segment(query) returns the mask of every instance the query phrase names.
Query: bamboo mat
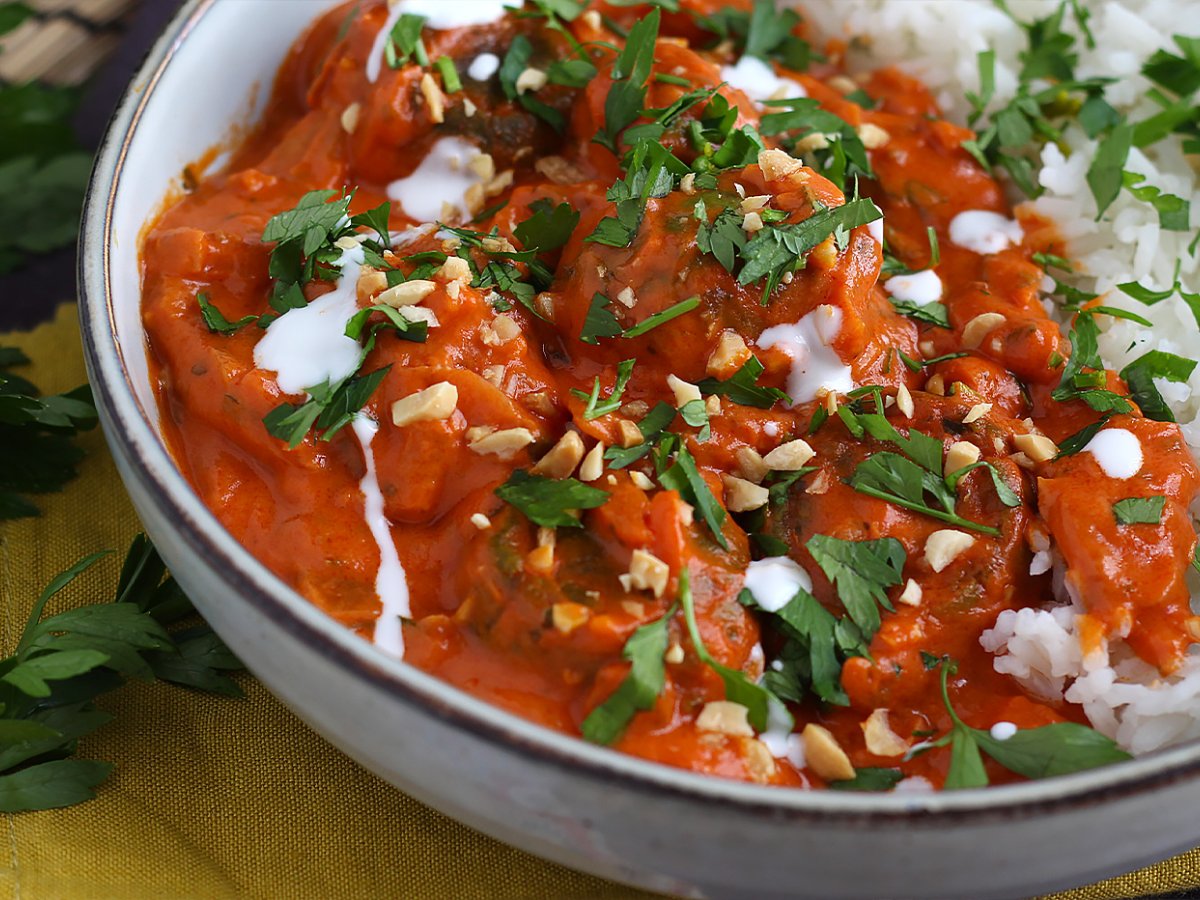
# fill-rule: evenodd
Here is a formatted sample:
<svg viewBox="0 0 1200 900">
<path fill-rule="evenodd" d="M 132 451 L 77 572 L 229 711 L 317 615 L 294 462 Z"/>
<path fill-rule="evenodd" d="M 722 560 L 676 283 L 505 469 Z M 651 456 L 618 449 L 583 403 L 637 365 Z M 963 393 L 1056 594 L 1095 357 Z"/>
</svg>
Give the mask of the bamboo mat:
<svg viewBox="0 0 1200 900">
<path fill-rule="evenodd" d="M 0 40 L 0 82 L 21 83 L 34 80 L 57 86 L 73 86 L 81 84 L 105 61 L 118 45 L 122 27 L 138 0 L 23 0 L 36 13 L 19 27 Z"/>
</svg>

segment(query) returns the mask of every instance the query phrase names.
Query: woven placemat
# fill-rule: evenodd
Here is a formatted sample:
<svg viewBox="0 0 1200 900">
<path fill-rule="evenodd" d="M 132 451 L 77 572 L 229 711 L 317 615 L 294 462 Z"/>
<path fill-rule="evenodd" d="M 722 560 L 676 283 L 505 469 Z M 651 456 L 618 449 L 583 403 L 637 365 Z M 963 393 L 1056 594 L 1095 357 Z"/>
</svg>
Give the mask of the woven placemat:
<svg viewBox="0 0 1200 900">
<path fill-rule="evenodd" d="M 60 86 L 78 86 L 101 65 L 118 46 L 123 23 L 139 0 L 23 0 L 36 12 L 19 27 L 0 40 L 0 81 L 16 84 L 33 80 Z"/>
</svg>

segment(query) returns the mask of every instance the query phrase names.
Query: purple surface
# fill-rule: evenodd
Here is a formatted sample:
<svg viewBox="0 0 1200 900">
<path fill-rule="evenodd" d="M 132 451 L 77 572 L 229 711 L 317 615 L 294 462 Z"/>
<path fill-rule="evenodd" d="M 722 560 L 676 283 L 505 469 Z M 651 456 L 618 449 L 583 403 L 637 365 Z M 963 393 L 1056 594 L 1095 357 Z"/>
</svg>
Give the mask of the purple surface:
<svg viewBox="0 0 1200 900">
<path fill-rule="evenodd" d="M 75 118 L 76 132 L 82 145 L 93 150 L 98 146 L 117 102 L 149 48 L 179 6 L 174 0 L 144 0 L 129 17 L 118 50 L 85 85 L 83 99 Z M 75 246 L 33 258 L 23 267 L 0 278 L 0 331 L 28 329 L 51 318 L 60 303 L 72 300 L 75 295 Z"/>
</svg>

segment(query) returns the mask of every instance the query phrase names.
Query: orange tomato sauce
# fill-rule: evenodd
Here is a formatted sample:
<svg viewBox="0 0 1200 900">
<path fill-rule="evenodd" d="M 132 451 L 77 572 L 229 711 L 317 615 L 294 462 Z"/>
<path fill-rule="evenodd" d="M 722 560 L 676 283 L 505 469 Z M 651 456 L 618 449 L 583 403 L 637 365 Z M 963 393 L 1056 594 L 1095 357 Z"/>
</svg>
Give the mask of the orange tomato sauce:
<svg viewBox="0 0 1200 900">
<path fill-rule="evenodd" d="M 975 445 L 1021 498 L 1015 508 L 1002 505 L 985 470 L 971 472 L 958 487 L 958 515 L 993 527 L 940 572 L 926 560 L 925 541 L 945 524 L 849 486 L 856 465 L 885 446 L 851 434 L 836 416 L 809 433 L 827 398 L 764 410 L 721 399 L 707 441 L 679 419 L 674 422 L 717 501 L 728 502 L 726 476 L 793 437 L 809 441 L 815 468 L 768 509 L 765 528 L 812 577 L 815 598 L 839 617 L 844 611 L 836 591 L 804 547 L 814 534 L 853 540 L 896 538 L 907 552 L 903 575 L 923 588 L 919 606 L 893 602 L 865 657 L 852 657 L 841 671 L 849 705 L 790 704 L 799 730 L 812 721 L 826 726 L 856 767 L 891 766 L 941 784 L 950 754 L 938 749 L 905 761 L 868 752 L 862 725 L 874 710 L 887 709 L 891 730 L 911 742 L 952 724 L 922 652 L 956 659 L 950 696 L 971 726 L 1085 721 L 1079 709 L 1036 699 L 996 671 L 978 639 L 1002 611 L 1051 601 L 1051 575 L 1028 575 L 1037 535 L 1053 537 L 1097 637 L 1124 636 L 1141 657 L 1169 673 L 1193 638 L 1184 575 L 1195 539 L 1186 509 L 1197 492 L 1197 475 L 1177 427 L 1127 413 L 1110 421 L 1140 438 L 1145 460 L 1135 480 L 1109 479 L 1090 452 L 1040 461 L 1018 452 L 1014 438 L 1034 429 L 1058 442 L 1100 417 L 1083 403 L 1050 398 L 1072 349 L 1042 306 L 1036 252 L 1057 249 L 1053 228 L 1018 212 L 1026 239 L 985 256 L 953 243 L 949 223 L 966 210 L 1013 214 L 1000 185 L 959 144 L 970 132 L 943 120 L 923 85 L 891 69 L 847 82 L 835 48 L 806 72 L 779 72 L 852 126 L 880 128 L 888 140 L 868 150 L 875 175 L 861 190 L 881 208 L 888 250 L 914 271 L 930 266 L 929 227 L 937 234 L 949 329 L 900 316 L 881 289 L 882 248 L 868 226 L 853 228 L 841 250 L 829 239 L 762 305 L 760 283 L 744 286 L 696 244 L 695 195 L 678 189 L 650 202 L 630 247 L 618 248 L 584 240 L 613 208 L 605 193 L 621 175 L 618 157 L 591 139 L 604 123 L 618 36 L 609 24 L 628 29 L 648 8 L 591 4 L 605 19 L 584 14 L 567 25 L 573 39 L 592 47 L 598 74 L 583 89 L 549 84 L 537 96 L 566 119 L 562 135 L 466 69 L 483 52 L 503 57 L 517 34 L 529 36 L 540 68 L 571 53 L 568 40 L 536 18 L 508 16 L 496 24 L 423 33 L 429 59 L 451 58 L 464 89 L 445 93 L 443 122 L 433 121 L 416 62 L 366 78 L 366 63 L 389 11 L 382 1 L 332 9 L 314 23 L 281 67 L 265 117 L 219 172 L 205 177 L 152 225 L 143 246 L 144 319 L 168 442 L 183 472 L 226 527 L 275 573 L 328 614 L 369 638 L 382 608 L 375 584 L 381 556 L 364 518 L 364 452 L 348 428 L 326 443 L 310 437 L 293 450 L 265 430 L 262 418 L 288 397 L 254 360 L 257 326 L 224 336 L 206 328 L 195 299 L 201 291 L 231 320 L 265 312 L 271 289 L 264 225 L 310 190 L 355 188 L 352 213 L 387 200 L 387 185 L 413 172 L 438 138 L 452 134 L 476 145 L 513 179 L 486 202 L 507 204 L 468 227 L 510 241 L 536 200 L 568 203 L 581 217 L 567 245 L 543 256 L 554 282 L 534 301 L 544 320 L 516 302 L 504 313 L 519 333 L 499 338 L 492 291 L 438 280 L 422 304 L 438 318 L 423 344 L 380 336 L 363 371 L 392 366 L 363 411 L 381 424 L 373 446 L 386 517 L 407 578 L 412 614 L 402 625 L 407 661 L 499 706 L 572 735 L 629 671 L 622 647 L 637 628 L 662 617 L 675 601 L 682 569 L 689 572 L 701 638 L 716 661 L 757 678 L 779 639 L 737 599 L 753 551 L 740 515 L 725 518 L 723 548 L 680 494 L 649 483 L 649 459 L 594 481 L 611 496 L 576 528 L 557 528 L 549 555 L 547 535 L 493 493 L 516 469 L 531 469 L 569 429 L 586 445 L 621 446 L 629 427 L 661 400 L 676 406 L 668 375 L 690 383 L 731 376 L 752 351 L 766 368 L 759 384 L 786 389 L 792 361 L 783 350 L 755 346 L 766 328 L 796 323 L 822 305 L 838 309 L 842 323 L 831 345 L 859 385 L 879 385 L 894 426 Z M 724 697 L 723 681 L 698 656 L 678 613 L 670 625 L 665 684 L 652 708 L 635 715 L 616 746 L 625 752 L 697 771 L 773 784 L 822 787 L 821 775 L 772 756 L 754 736 L 699 730 L 699 711 Z M 687 14 L 733 4 L 693 0 L 663 18 L 654 66 L 645 108 L 663 109 L 691 88 L 716 88 L 733 56 Z M 846 199 L 839 187 L 808 168 L 775 177 L 755 164 L 719 173 L 716 195 L 764 196 L 796 221 Z M 611 304 L 625 329 L 692 296 L 699 307 L 635 339 L 580 341 L 593 295 L 615 297 L 632 288 L 635 305 Z M 393 427 L 393 403 L 441 381 L 457 387 L 457 411 L 447 418 Z M 619 411 L 587 421 L 575 391 L 611 390 L 619 361 L 638 360 Z M 1149 494 L 1167 498 L 1161 524 L 1118 527 L 1110 510 L 1115 500 Z M 622 586 L 635 550 L 648 551 L 670 568 L 662 593 Z M 472 450 L 480 429 L 526 429 L 533 440 L 507 457 Z M 719 87 L 744 124 L 759 124 L 765 108 L 730 86 Z M 391 256 L 450 249 L 444 238 L 428 231 Z M 749 350 L 721 360 L 713 352 L 732 334 Z M 966 353 L 913 373 L 896 352 L 916 360 Z M 985 312 L 1003 317 L 981 336 L 963 334 Z M 662 139 L 683 160 L 690 151 L 679 128 Z M 423 225 L 392 203 L 391 229 Z M 304 289 L 311 301 L 333 287 L 316 280 Z M 870 110 L 845 95 L 858 88 L 876 103 Z M 909 418 L 892 401 L 906 391 L 913 399 Z M 993 783 L 1017 777 L 989 761 Z"/>
</svg>

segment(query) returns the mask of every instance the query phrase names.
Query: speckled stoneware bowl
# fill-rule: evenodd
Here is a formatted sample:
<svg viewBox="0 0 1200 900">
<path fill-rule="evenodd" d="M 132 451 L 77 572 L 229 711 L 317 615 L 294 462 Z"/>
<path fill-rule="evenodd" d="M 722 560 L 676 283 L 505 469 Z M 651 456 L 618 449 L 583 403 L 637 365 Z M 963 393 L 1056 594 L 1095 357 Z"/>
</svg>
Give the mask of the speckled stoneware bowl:
<svg viewBox="0 0 1200 900">
<path fill-rule="evenodd" d="M 189 0 L 153 49 L 119 107 L 93 174 L 79 257 L 82 329 L 89 370 L 109 443 L 144 526 L 197 606 L 256 676 L 315 729 L 366 766 L 411 795 L 501 840 L 566 865 L 644 887 L 693 897 L 1015 897 L 1098 879 L 1195 845 L 1200 839 L 1200 746 L 1183 747 L 1101 770 L 1009 787 L 923 795 L 880 795 L 798 791 L 723 781 L 644 762 L 546 730 L 481 702 L 383 653 L 327 617 L 270 573 L 219 524 L 183 478 L 162 442 L 139 313 L 139 234 L 186 165 L 258 113 L 287 47 L 330 0 Z"/>
</svg>

